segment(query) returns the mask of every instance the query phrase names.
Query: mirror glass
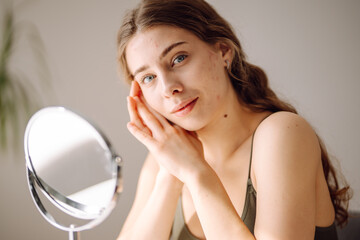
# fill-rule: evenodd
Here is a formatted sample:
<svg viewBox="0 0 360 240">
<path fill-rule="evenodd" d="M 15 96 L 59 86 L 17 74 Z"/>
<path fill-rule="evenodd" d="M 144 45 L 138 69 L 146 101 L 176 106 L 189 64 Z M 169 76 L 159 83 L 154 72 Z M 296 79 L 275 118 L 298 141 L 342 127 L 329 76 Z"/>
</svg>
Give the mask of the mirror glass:
<svg viewBox="0 0 360 240">
<path fill-rule="evenodd" d="M 86 120 L 73 112 L 62 107 L 48 107 L 37 112 L 30 120 L 27 127 L 24 141 L 28 172 L 29 176 L 29 184 L 33 184 L 30 180 L 33 179 L 37 186 L 52 203 L 66 213 L 77 218 L 84 219 L 95 219 L 104 214 L 108 214 L 108 209 L 113 207 L 113 203 L 121 189 L 120 167 L 121 159 L 112 150 L 109 142 L 101 132 Z M 35 203 L 39 206 L 39 202 L 35 200 Z M 39 210 L 44 211 L 41 206 Z M 50 215 L 47 212 L 45 216 Z"/>
</svg>

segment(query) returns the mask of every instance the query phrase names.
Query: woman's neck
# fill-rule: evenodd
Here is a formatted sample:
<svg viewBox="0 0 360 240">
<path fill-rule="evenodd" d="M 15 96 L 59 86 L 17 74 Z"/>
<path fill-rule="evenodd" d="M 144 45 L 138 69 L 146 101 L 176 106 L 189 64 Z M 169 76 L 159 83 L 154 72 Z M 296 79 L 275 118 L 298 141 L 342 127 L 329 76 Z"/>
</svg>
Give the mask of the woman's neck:
<svg viewBox="0 0 360 240">
<path fill-rule="evenodd" d="M 243 106 L 238 100 L 237 97 L 232 95 L 227 100 L 219 114 L 205 127 L 197 131 L 197 134 L 203 145 L 205 158 L 210 164 L 221 164 L 232 156 L 236 151 L 252 134 L 261 120 L 269 113 L 264 112 L 262 113 L 256 113 Z"/>
</svg>

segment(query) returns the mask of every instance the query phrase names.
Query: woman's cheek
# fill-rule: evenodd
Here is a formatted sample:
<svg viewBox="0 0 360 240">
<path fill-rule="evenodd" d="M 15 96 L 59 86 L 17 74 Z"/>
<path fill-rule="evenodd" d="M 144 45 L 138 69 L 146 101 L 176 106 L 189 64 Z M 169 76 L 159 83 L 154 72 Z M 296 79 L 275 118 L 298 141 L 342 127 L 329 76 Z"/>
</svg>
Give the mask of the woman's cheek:
<svg viewBox="0 0 360 240">
<path fill-rule="evenodd" d="M 164 113 L 161 107 L 162 106 L 160 100 L 153 97 L 157 94 L 151 94 L 143 93 L 144 97 L 145 100 L 149 107 L 151 108 L 157 112 L 164 116 Z"/>
<path fill-rule="evenodd" d="M 148 91 L 145 90 L 147 89 L 141 88 L 142 94 L 143 97 L 146 103 L 151 106 L 151 100 L 152 102 L 151 95 Z"/>
</svg>

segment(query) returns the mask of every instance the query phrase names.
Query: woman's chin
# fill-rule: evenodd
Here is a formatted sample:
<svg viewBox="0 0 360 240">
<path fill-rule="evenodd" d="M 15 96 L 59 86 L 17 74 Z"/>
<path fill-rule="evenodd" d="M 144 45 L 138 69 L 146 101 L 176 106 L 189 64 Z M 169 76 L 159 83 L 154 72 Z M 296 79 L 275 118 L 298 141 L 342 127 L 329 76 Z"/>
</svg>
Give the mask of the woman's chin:
<svg viewBox="0 0 360 240">
<path fill-rule="evenodd" d="M 190 123 L 186 123 L 182 122 L 180 123 L 176 123 L 176 125 L 177 125 L 184 129 L 185 130 L 193 132 L 195 132 L 201 129 L 203 127 L 199 126 L 197 125 L 199 124 Z"/>
</svg>

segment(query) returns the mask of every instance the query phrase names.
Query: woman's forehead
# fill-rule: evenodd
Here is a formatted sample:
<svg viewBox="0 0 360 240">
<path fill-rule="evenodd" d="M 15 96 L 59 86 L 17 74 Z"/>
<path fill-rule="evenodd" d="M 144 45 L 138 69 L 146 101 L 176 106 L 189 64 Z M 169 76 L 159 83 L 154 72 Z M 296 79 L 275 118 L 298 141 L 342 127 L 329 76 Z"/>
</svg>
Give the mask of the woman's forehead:
<svg viewBox="0 0 360 240">
<path fill-rule="evenodd" d="M 125 51 L 128 66 L 130 71 L 133 73 L 135 65 L 140 65 L 142 61 L 152 60 L 160 58 L 163 54 L 166 49 L 175 44 L 180 43 L 187 43 L 187 45 L 196 45 L 200 42 L 203 42 L 199 38 L 189 31 L 178 27 L 163 25 L 148 28 L 138 32 L 130 39 Z"/>
<path fill-rule="evenodd" d="M 158 48 L 163 47 L 169 44 L 180 41 L 193 41 L 197 38 L 194 34 L 187 30 L 178 27 L 163 25 L 159 25 L 161 26 L 156 26 L 145 29 L 136 33 L 131 39 L 128 44 L 127 50 L 128 48 L 131 52 L 131 49 L 136 49 L 141 47 L 146 48 L 151 48 L 158 51 Z"/>
</svg>

